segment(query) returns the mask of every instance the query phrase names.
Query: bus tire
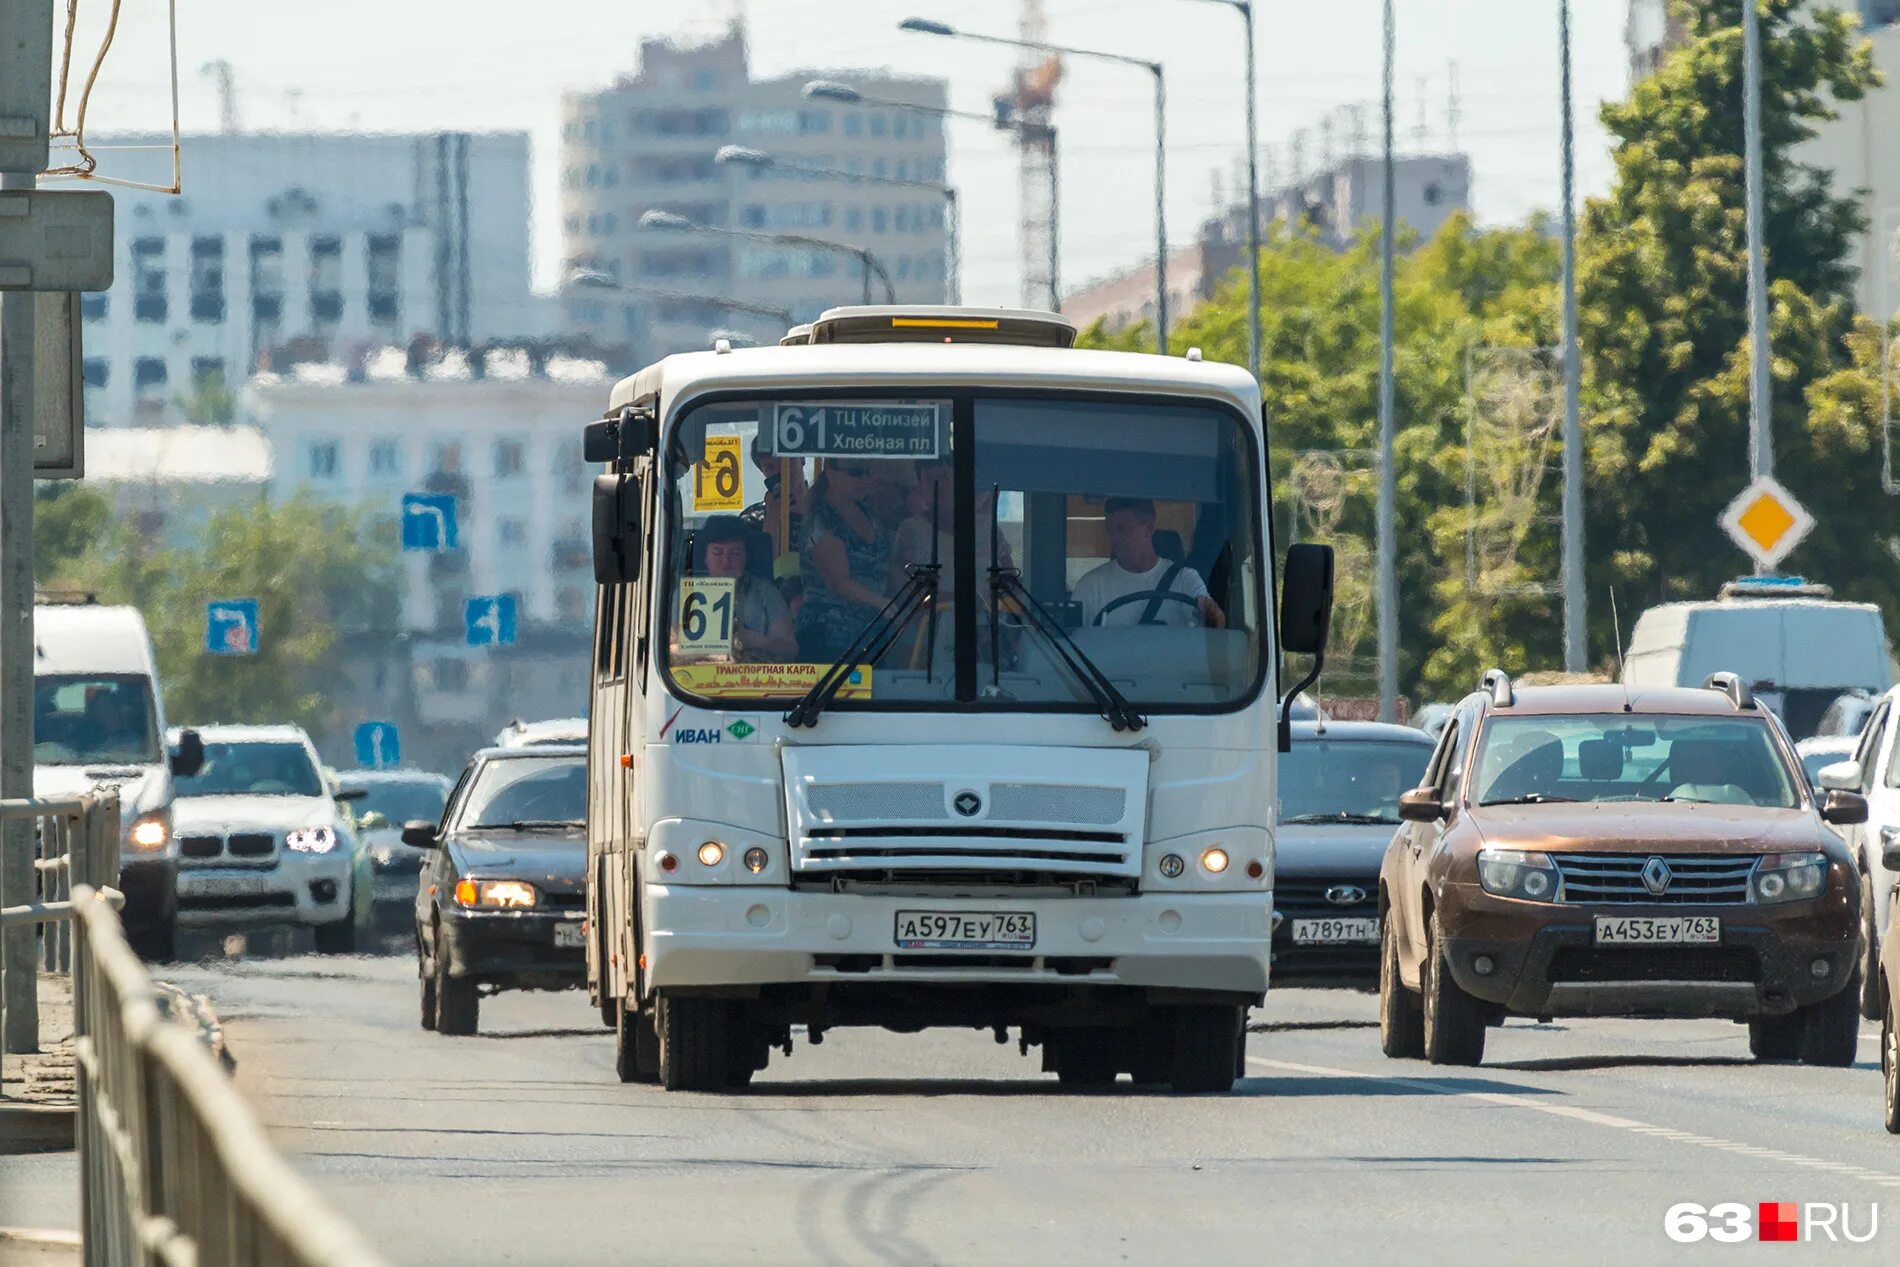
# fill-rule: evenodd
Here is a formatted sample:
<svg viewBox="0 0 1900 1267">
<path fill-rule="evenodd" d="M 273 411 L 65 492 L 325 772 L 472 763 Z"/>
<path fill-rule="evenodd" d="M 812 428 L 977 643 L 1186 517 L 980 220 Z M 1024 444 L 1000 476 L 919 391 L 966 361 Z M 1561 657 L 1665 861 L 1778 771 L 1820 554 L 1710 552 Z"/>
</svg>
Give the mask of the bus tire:
<svg viewBox="0 0 1900 1267">
<path fill-rule="evenodd" d="M 732 1006 L 725 1000 L 689 996 L 674 997 L 661 993 L 657 1003 L 657 1023 L 659 1042 L 658 1074 L 661 1084 L 669 1091 L 716 1091 L 724 1089 L 730 1082 L 734 1033 Z"/>
<path fill-rule="evenodd" d="M 621 1000 L 609 1004 L 615 1011 L 615 1071 L 622 1083 L 650 1084 L 658 1082 L 658 1041 L 651 1015 L 629 1007 Z"/>
<path fill-rule="evenodd" d="M 1083 1089 L 1108 1087 L 1115 1082 L 1125 1059 L 1126 1040 L 1122 1030 L 1107 1028 L 1074 1028 L 1062 1031 L 1051 1039 L 1056 1045 L 1052 1054 L 1058 1082 L 1065 1087 Z"/>
<path fill-rule="evenodd" d="M 1169 1079 L 1172 1090 L 1181 1094 L 1225 1093 L 1232 1089 L 1235 1079 L 1235 1050 L 1244 1019 L 1245 1008 L 1231 1005 L 1189 1005 L 1177 1008 L 1174 1025 L 1174 1040 Z"/>
</svg>

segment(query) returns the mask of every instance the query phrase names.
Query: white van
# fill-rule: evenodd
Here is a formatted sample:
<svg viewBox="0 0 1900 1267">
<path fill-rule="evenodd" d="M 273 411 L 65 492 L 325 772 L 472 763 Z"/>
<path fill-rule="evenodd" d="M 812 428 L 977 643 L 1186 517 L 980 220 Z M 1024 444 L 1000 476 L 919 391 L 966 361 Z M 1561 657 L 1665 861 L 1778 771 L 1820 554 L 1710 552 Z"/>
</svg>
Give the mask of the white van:
<svg viewBox="0 0 1900 1267">
<path fill-rule="evenodd" d="M 121 888 L 127 897 L 123 915 L 131 944 L 146 958 L 167 959 L 174 951 L 178 849 L 172 831 L 173 776 L 193 774 L 202 760 L 202 743 L 194 731 L 183 731 L 175 749 L 168 751 L 163 741 L 166 729 L 152 645 L 140 613 L 135 608 L 43 600 L 35 605 L 34 793 L 41 798 L 71 797 L 100 786 L 116 785 L 121 799 Z"/>
<path fill-rule="evenodd" d="M 1875 605 L 1832 601 L 1825 587 L 1739 582 L 1726 586 L 1718 601 L 1663 604 L 1644 612 L 1633 628 L 1622 677 L 1629 686 L 1699 686 L 1715 672 L 1736 672 L 1779 714 L 1795 740 L 1815 735 L 1823 714 L 1841 693 L 1857 688 L 1877 695 L 1894 684 L 1894 664 L 1880 609 Z"/>
</svg>

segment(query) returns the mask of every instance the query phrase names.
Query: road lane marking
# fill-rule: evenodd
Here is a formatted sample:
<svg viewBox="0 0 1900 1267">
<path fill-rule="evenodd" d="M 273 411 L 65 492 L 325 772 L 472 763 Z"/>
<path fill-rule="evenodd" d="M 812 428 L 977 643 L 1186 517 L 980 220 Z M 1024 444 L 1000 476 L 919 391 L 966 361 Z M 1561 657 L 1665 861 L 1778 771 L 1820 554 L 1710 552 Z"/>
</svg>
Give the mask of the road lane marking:
<svg viewBox="0 0 1900 1267">
<path fill-rule="evenodd" d="M 1900 1176 L 1822 1158 L 1766 1149 L 1729 1140 L 1700 1135 L 1572 1105 L 1543 1103 L 1533 1097 L 1511 1093 L 1478 1091 L 1428 1079 L 1375 1074 L 1341 1068 L 1284 1061 L 1249 1055 L 1246 1059 L 1249 1066 L 1298 1074 L 1368 1081 L 1448 1097 L 1520 1109 L 1673 1142 L 1778 1161 L 1801 1167 L 1837 1174 L 1888 1187 L 1900 1188 Z"/>
</svg>

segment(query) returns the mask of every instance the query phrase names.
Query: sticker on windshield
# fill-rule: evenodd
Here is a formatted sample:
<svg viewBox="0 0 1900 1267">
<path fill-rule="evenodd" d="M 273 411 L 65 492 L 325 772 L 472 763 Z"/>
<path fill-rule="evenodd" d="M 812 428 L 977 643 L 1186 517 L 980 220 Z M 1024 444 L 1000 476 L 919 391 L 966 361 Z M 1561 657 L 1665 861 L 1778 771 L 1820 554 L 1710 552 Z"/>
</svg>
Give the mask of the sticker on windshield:
<svg viewBox="0 0 1900 1267">
<path fill-rule="evenodd" d="M 674 628 L 678 631 L 680 652 L 696 656 L 731 655 L 737 580 L 729 577 L 689 577 L 680 579 L 678 608 L 675 614 Z"/>
<path fill-rule="evenodd" d="M 797 697 L 808 691 L 829 666 L 807 663 L 757 663 L 739 664 L 712 662 L 694 664 L 676 663 L 671 666 L 672 677 L 682 689 L 707 697 Z M 839 699 L 869 698 L 872 693 L 872 668 L 862 666 L 851 671 L 837 693 Z"/>
<path fill-rule="evenodd" d="M 775 404 L 772 432 L 773 453 L 777 456 L 848 457 L 879 459 L 926 459 L 939 457 L 944 450 L 947 412 L 940 404 L 909 402 L 805 402 Z"/>
<path fill-rule="evenodd" d="M 705 438 L 705 456 L 693 467 L 693 508 L 695 513 L 740 511 L 744 506 L 741 459 L 743 440 L 738 435 L 710 435 Z"/>
</svg>

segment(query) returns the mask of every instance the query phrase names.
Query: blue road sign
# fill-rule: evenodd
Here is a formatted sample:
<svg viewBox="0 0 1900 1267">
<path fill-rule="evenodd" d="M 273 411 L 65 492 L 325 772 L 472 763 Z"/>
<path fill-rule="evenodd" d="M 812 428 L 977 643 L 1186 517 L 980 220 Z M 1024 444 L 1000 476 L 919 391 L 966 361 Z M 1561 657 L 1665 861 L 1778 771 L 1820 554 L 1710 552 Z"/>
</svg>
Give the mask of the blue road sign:
<svg viewBox="0 0 1900 1267">
<path fill-rule="evenodd" d="M 206 604 L 206 653 L 225 655 L 251 655 L 258 651 L 260 633 L 258 600 L 253 598 L 230 600 L 213 600 Z"/>
<path fill-rule="evenodd" d="M 476 647 L 493 645 L 500 646 L 513 644 L 516 640 L 517 610 L 515 597 L 511 594 L 470 597 L 465 603 L 464 620 L 467 645 Z"/>
<path fill-rule="evenodd" d="M 367 721 L 357 725 L 354 731 L 355 754 L 359 765 L 366 768 L 379 769 L 399 765 L 401 758 L 399 731 L 392 721 Z"/>
<path fill-rule="evenodd" d="M 451 494 L 405 493 L 401 502 L 402 549 L 413 551 L 444 551 L 457 549 L 458 534 L 456 497 Z"/>
</svg>

